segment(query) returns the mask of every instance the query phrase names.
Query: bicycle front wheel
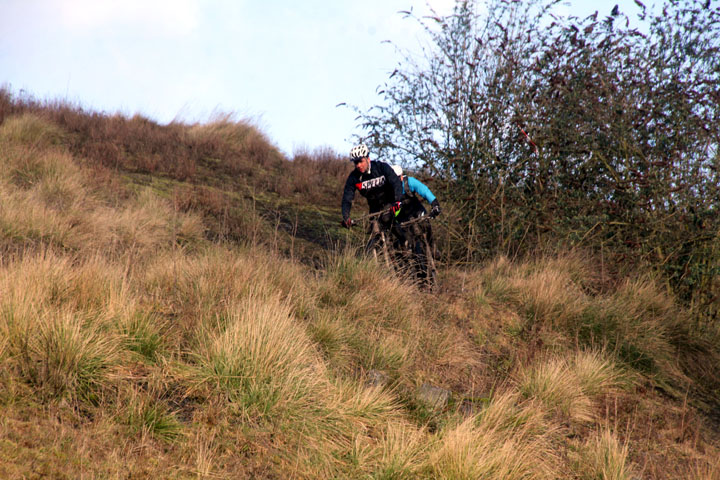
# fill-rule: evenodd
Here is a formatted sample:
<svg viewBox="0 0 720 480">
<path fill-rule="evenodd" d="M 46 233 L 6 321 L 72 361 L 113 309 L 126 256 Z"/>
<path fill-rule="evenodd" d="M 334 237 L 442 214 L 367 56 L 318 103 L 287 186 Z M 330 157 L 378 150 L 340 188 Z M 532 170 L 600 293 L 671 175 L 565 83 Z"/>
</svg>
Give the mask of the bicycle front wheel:
<svg viewBox="0 0 720 480">
<path fill-rule="evenodd" d="M 365 247 L 365 254 L 390 270 L 392 269 L 392 262 L 390 256 L 390 248 L 388 244 L 388 236 L 387 232 L 381 230 L 372 234 Z"/>
</svg>

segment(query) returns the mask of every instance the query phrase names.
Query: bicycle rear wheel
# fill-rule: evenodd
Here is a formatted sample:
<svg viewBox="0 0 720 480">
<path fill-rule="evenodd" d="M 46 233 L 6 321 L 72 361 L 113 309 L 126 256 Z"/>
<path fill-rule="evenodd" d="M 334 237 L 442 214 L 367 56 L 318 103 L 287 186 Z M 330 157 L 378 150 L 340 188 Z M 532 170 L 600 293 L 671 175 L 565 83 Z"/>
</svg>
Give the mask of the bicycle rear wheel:
<svg viewBox="0 0 720 480">
<path fill-rule="evenodd" d="M 413 241 L 413 248 L 415 271 L 415 276 L 418 283 L 421 287 L 432 291 L 436 284 L 437 272 L 434 255 L 434 250 L 428 234 L 429 225 L 424 225 L 424 228 L 417 228 Z"/>
<path fill-rule="evenodd" d="M 432 291 L 435 288 L 437 279 L 437 270 L 434 255 L 434 249 L 427 237 L 427 235 L 423 235 L 423 243 L 425 262 L 425 282 L 428 289 Z"/>
</svg>

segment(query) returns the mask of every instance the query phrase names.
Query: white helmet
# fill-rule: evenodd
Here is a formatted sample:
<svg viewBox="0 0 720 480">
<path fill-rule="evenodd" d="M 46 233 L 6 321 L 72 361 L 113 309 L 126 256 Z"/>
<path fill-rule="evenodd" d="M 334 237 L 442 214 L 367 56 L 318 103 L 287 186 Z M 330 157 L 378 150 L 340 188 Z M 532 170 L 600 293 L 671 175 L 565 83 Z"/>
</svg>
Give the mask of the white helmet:
<svg viewBox="0 0 720 480">
<path fill-rule="evenodd" d="M 397 176 L 400 177 L 402 176 L 403 172 L 402 167 L 398 165 L 392 165 L 392 168 Z"/>
<path fill-rule="evenodd" d="M 362 159 L 369 156 L 369 150 L 365 144 L 359 144 L 351 149 L 350 154 L 350 160 L 353 161 Z"/>
</svg>

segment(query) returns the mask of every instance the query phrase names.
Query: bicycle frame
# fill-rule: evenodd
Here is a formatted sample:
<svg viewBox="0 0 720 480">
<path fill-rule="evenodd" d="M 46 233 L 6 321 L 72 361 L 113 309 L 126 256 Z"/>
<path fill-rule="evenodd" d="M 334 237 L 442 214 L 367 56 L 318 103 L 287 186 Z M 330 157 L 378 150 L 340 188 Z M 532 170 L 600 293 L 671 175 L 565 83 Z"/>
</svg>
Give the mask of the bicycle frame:
<svg viewBox="0 0 720 480">
<path fill-rule="evenodd" d="M 386 267 L 402 274 L 412 274 L 420 284 L 431 289 L 435 286 L 436 272 L 434 245 L 429 236 L 431 218 L 425 215 L 411 219 L 401 223 L 395 223 L 394 217 L 387 223 L 380 221 L 381 216 L 392 210 L 388 209 L 361 217 L 361 219 L 370 219 L 369 236 L 364 252 Z M 393 228 L 395 224 L 405 238 L 400 238 Z M 422 228 L 423 223 L 427 223 L 427 228 Z"/>
</svg>

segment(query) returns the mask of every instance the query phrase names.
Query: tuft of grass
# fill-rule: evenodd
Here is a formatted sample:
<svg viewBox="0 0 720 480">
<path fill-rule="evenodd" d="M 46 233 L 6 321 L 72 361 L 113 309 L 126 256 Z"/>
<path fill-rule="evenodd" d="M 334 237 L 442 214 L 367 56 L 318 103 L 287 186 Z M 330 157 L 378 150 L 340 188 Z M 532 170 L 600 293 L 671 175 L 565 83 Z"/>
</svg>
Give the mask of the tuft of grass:
<svg viewBox="0 0 720 480">
<path fill-rule="evenodd" d="M 528 426 L 520 426 L 510 429 L 498 429 L 470 416 L 459 424 L 440 433 L 433 450 L 428 457 L 427 470 L 431 478 L 445 479 L 474 478 L 506 480 L 536 478 L 552 478 L 552 466 L 555 459 L 544 439 L 525 430 Z"/>
<path fill-rule="evenodd" d="M 403 421 L 399 413 L 399 405 L 390 393 L 378 387 L 367 388 L 355 382 L 344 380 L 336 380 L 315 391 L 313 404 L 306 404 L 301 412 L 286 427 L 287 434 L 291 437 L 300 439 L 306 453 L 299 460 L 305 462 L 304 469 L 308 478 L 350 478 L 366 476 L 382 463 L 377 436 L 382 436 L 389 423 L 394 424 Z"/>
<path fill-rule="evenodd" d="M 182 213 L 174 211 L 169 202 L 157 196 L 149 189 L 143 189 L 134 201 L 121 208 L 99 207 L 89 213 L 86 231 L 89 238 L 85 239 L 84 244 L 96 250 L 104 249 L 119 254 L 126 252 L 141 257 L 155 253 L 160 250 L 179 245 L 195 245 L 203 238 L 204 229 L 202 221 L 198 216 L 191 213 Z"/>
<path fill-rule="evenodd" d="M 693 469 L 691 478 L 694 480 L 715 480 L 720 478 L 720 458 L 715 458 L 708 461 L 698 461 Z"/>
<path fill-rule="evenodd" d="M 217 453 L 217 447 L 215 444 L 217 434 L 215 430 L 201 429 L 197 429 L 194 440 L 192 443 L 195 462 L 195 469 L 200 479 L 211 477 L 213 467 L 216 461 Z"/>
<path fill-rule="evenodd" d="M 524 403 L 524 397 L 515 390 L 509 390 L 497 392 L 474 418 L 478 428 L 494 431 L 517 432 L 529 437 L 552 433 L 552 428 L 548 428 L 545 412 L 532 403 Z"/>
<path fill-rule="evenodd" d="M 583 393 L 577 377 L 564 358 L 552 358 L 546 361 L 541 361 L 529 367 L 522 369 L 518 372 L 518 390 L 524 398 L 540 402 L 551 414 L 576 422 L 590 422 L 593 418 L 593 406 L 590 398 Z"/>
<path fill-rule="evenodd" d="M 417 300 L 420 295 L 414 286 L 388 271 L 385 267 L 367 259 L 360 258 L 349 250 L 338 255 L 331 257 L 326 268 L 326 273 L 320 285 L 320 300 L 324 305 L 344 307 L 346 313 L 357 322 L 387 329 L 396 329 L 412 333 L 422 327 L 419 320 L 421 316 L 421 304 Z"/>
<path fill-rule="evenodd" d="M 605 357 L 604 353 L 597 351 L 577 351 L 570 361 L 571 368 L 576 377 L 581 390 L 584 394 L 591 398 L 595 398 L 618 390 L 632 385 L 632 381 L 630 375 L 617 367 L 613 361 Z"/>
<path fill-rule="evenodd" d="M 228 309 L 226 321 L 214 328 L 208 328 L 202 335 L 198 361 L 203 380 L 214 384 L 250 412 L 262 415 L 271 415 L 304 399 L 317 383 L 318 373 L 323 369 L 304 330 L 293 321 L 289 304 L 278 299 L 268 299 L 251 295 Z"/>
<path fill-rule="evenodd" d="M 101 330 L 93 319 L 74 312 L 58 311 L 45 313 L 35 322 L 25 318 L 22 326 L 16 324 L 15 337 L 11 340 L 15 345 L 14 357 L 24 378 L 31 383 L 42 398 L 49 399 L 68 397 L 72 400 L 87 401 L 94 404 L 98 402 L 100 393 L 109 383 L 108 372 L 118 359 L 118 342 L 116 338 Z"/>
<path fill-rule="evenodd" d="M 582 312 L 586 303 L 585 295 L 576 280 L 577 276 L 574 272 L 577 267 L 572 259 L 567 260 L 557 258 L 546 262 L 519 264 L 503 268 L 510 271 L 505 276 L 510 291 L 506 294 L 507 300 L 518 305 L 525 316 L 531 324 L 534 332 L 542 328 L 567 329 L 567 325 L 571 325 Z"/>
<path fill-rule="evenodd" d="M 605 428 L 587 439 L 580 447 L 575 457 L 575 468 L 578 478 L 585 480 L 601 479 L 606 480 L 629 480 L 635 478 L 629 459 L 629 449 L 627 444 L 619 442 L 609 429 Z"/>
<path fill-rule="evenodd" d="M 386 371 L 396 372 L 406 365 L 410 356 L 410 346 L 402 336 L 388 332 L 374 335 L 367 339 L 360 341 L 354 341 L 353 345 L 360 355 L 360 359 L 361 364 L 366 370 L 375 369 Z"/>
<path fill-rule="evenodd" d="M 560 257 L 540 258 L 526 263 L 512 263 L 501 257 L 480 271 L 478 276 L 482 279 L 479 285 L 483 298 L 512 305 L 523 317 L 524 321 L 507 323 L 506 333 L 520 341 L 536 340 L 552 351 L 572 350 L 577 344 L 581 349 L 602 350 L 623 365 L 650 377 L 669 392 L 678 391 L 688 382 L 687 374 L 695 369 L 689 362 L 697 362 L 696 357 L 711 358 L 710 346 L 688 332 L 688 315 L 676 306 L 671 296 L 653 278 L 643 277 L 629 279 L 610 289 L 605 278 L 591 269 L 591 261 L 573 253 Z M 707 362 L 701 362 L 702 375 L 706 378 L 714 378 Z M 528 346 L 528 356 L 533 357 L 532 346 Z"/>
<path fill-rule="evenodd" d="M 248 121 L 242 120 L 236 122 L 231 114 L 220 115 L 213 121 L 207 124 L 194 126 L 190 131 L 191 138 L 202 143 L 215 146 L 214 151 L 221 160 L 223 167 L 233 174 L 257 175 L 259 167 L 270 167 L 280 162 L 282 157 L 280 153 L 260 130 Z"/>
<path fill-rule="evenodd" d="M 355 382 L 338 380 L 332 384 L 333 400 L 326 402 L 326 406 L 337 406 L 337 411 L 341 413 L 345 420 L 355 425 L 372 425 L 376 426 L 383 425 L 385 421 L 393 420 L 398 412 L 399 404 L 393 393 L 385 391 L 382 387 L 366 387 Z"/>
<path fill-rule="evenodd" d="M 670 298 L 653 283 L 646 280 L 626 281 L 608 301 L 606 311 L 620 320 L 616 324 L 618 328 L 615 348 L 620 358 L 636 368 L 647 373 L 654 373 L 660 365 L 674 371 L 672 365 L 673 349 L 670 342 L 668 327 L 675 323 L 675 317 L 678 313 Z"/>
<path fill-rule="evenodd" d="M 158 355 L 165 349 L 165 342 L 163 336 L 165 330 L 164 325 L 164 321 L 156 315 L 149 315 L 138 312 L 122 318 L 119 327 L 119 331 L 125 340 L 126 347 L 131 351 L 135 352 L 147 360 L 153 362 L 158 359 Z"/>
<path fill-rule="evenodd" d="M 572 281 L 570 277 L 566 272 L 548 269 L 530 273 L 527 277 L 512 278 L 510 282 L 516 298 L 523 308 L 528 319 L 539 325 L 547 324 L 556 328 L 571 324 L 578 315 L 582 312 L 585 302 L 583 293 Z"/>
<path fill-rule="evenodd" d="M 43 118 L 39 115 L 32 113 L 23 113 L 23 114 L 11 116 L 0 123 L 0 144 L 22 145 L 35 149 L 41 150 L 51 146 L 61 144 L 65 136 L 63 129 L 54 123 Z"/>
<path fill-rule="evenodd" d="M 539 402 L 550 413 L 572 422 L 581 423 L 588 423 L 595 420 L 595 403 L 600 397 L 617 391 L 630 383 L 628 376 L 616 367 L 613 362 L 603 357 L 601 353 L 592 351 L 578 351 L 572 356 L 554 356 L 536 362 L 529 367 L 521 368 L 517 375 L 517 390 L 523 398 Z"/>
<path fill-rule="evenodd" d="M 597 300 L 587 308 L 580 321 L 577 330 L 577 337 L 586 345 L 602 348 L 611 353 L 622 363 L 664 384 L 667 389 L 672 390 L 671 384 L 680 385 L 687 383 L 687 379 L 675 360 L 678 347 L 683 347 L 682 341 L 683 323 L 688 320 L 677 308 L 669 297 L 653 282 L 646 279 L 626 281 L 614 292 Z"/>
<path fill-rule="evenodd" d="M 67 398 L 96 403 L 105 386 L 109 385 L 108 373 L 119 360 L 120 338 L 107 329 L 107 323 L 128 299 L 120 281 L 121 269 L 97 256 L 87 258 L 81 261 L 49 251 L 8 262 L 0 271 L 0 332 L 6 340 L 6 354 L 9 366 L 25 381 L 32 385 L 42 399 Z"/>
<path fill-rule="evenodd" d="M 173 414 L 164 403 L 142 392 L 134 391 L 133 392 L 127 402 L 124 413 L 123 423 L 128 426 L 130 435 L 152 436 L 152 437 L 163 441 L 170 442 L 179 438 L 182 433 L 182 426 Z"/>
<path fill-rule="evenodd" d="M 428 358 L 449 373 L 444 374 L 450 376 L 450 372 L 481 371 L 485 366 L 480 356 L 479 350 L 467 336 L 466 332 L 452 326 L 445 327 L 440 331 L 434 331 L 434 326 L 428 326 L 421 343 L 413 341 L 410 346 L 410 351 L 420 350 L 423 354 L 419 358 Z"/>
<path fill-rule="evenodd" d="M 54 154 L 61 157 L 57 162 L 62 164 L 61 168 L 57 168 L 52 175 L 46 175 L 40 179 L 33 192 L 33 196 L 38 198 L 39 202 L 56 213 L 61 212 L 76 212 L 82 210 L 83 203 L 87 200 L 86 187 L 85 189 L 86 178 L 85 174 L 74 165 L 70 156 L 66 154 Z"/>
<path fill-rule="evenodd" d="M 397 422 L 387 425 L 380 440 L 379 450 L 380 450 L 377 466 L 372 474 L 372 478 L 380 480 L 397 480 L 422 478 L 429 445 L 426 433 L 422 430 L 404 423 Z"/>
<path fill-rule="evenodd" d="M 318 315 L 318 318 L 308 325 L 308 331 L 311 338 L 318 346 L 326 361 L 329 366 L 339 372 L 342 372 L 347 374 L 351 373 L 352 355 L 351 345 L 353 344 L 353 340 L 358 334 L 357 330 L 350 325 L 338 318 L 338 313 L 331 311 L 327 312 L 323 312 Z"/>
<path fill-rule="evenodd" d="M 71 246 L 77 243 L 73 241 L 74 235 L 73 226 L 66 216 L 60 215 L 28 193 L 6 188 L 0 183 L 0 232 L 2 239 L 0 244 L 3 250 L 16 251 L 41 248 L 45 246 Z"/>
<path fill-rule="evenodd" d="M 64 192 L 68 196 L 75 194 L 82 194 L 85 189 L 82 180 L 83 174 L 70 154 L 62 150 L 54 149 L 36 151 L 27 147 L 9 147 L 5 153 L 5 168 L 0 177 L 8 181 L 8 183 L 24 191 L 38 190 L 47 192 L 52 190 L 53 185 L 57 185 L 67 190 L 75 188 L 74 192 L 70 191 Z"/>
<path fill-rule="evenodd" d="M 247 297 L 252 297 L 261 304 L 265 297 L 272 303 L 278 295 L 288 299 L 290 309 L 294 315 L 311 316 L 314 310 L 314 292 L 308 287 L 313 277 L 304 273 L 300 265 L 282 262 L 277 257 L 257 249 L 217 247 L 204 248 L 192 253 L 181 250 L 164 252 L 146 261 L 144 270 L 135 274 L 138 288 L 152 298 L 157 310 L 173 318 L 172 329 L 178 334 L 172 338 L 174 344 L 167 343 L 167 348 L 196 349 L 199 342 L 197 332 L 218 326 L 207 324 L 212 323 L 226 325 L 229 317 L 227 306 L 240 303 Z"/>
<path fill-rule="evenodd" d="M 102 256 L 94 255 L 79 259 L 49 250 L 45 250 L 34 255 L 22 257 L 15 261 L 8 263 L 4 269 L 0 271 L 0 286 L 5 294 L 0 300 L 0 304 L 16 310 L 31 306 L 36 309 L 60 309 L 97 314 L 98 318 L 112 317 L 117 311 L 126 307 L 126 301 L 133 299 L 122 280 L 123 266 L 106 260 Z"/>
<path fill-rule="evenodd" d="M 286 164 L 292 174 L 279 176 L 277 180 L 289 182 L 276 186 L 275 191 L 281 192 L 286 191 L 299 194 L 313 203 L 322 205 L 330 199 L 334 199 L 346 180 L 349 169 L 347 159 L 327 148 L 320 148 L 312 151 L 302 150 L 294 152 L 292 161 Z M 324 177 L 322 181 L 317 181 L 317 172 L 321 172 Z"/>
<path fill-rule="evenodd" d="M 10 147 L 6 167 L 0 173 L 0 232 L 3 238 L 0 248 L 20 250 L 30 246 L 34 248 L 52 246 L 72 251 L 93 252 L 99 251 L 121 253 L 129 250 L 138 256 L 150 254 L 160 249 L 178 245 L 197 245 L 204 237 L 205 228 L 198 214 L 175 211 L 168 202 L 146 188 L 132 200 L 119 205 L 111 205 L 101 199 L 103 192 L 87 189 L 89 173 L 77 166 L 74 158 L 67 152 L 55 149 L 35 151 L 26 146 Z"/>
<path fill-rule="evenodd" d="M 500 301 L 505 301 L 509 300 L 511 292 L 511 287 L 508 281 L 509 273 L 512 268 L 512 264 L 508 258 L 504 256 L 497 256 L 490 264 L 483 268 L 480 275 L 481 279 L 478 286 L 471 284 L 470 288 L 478 291 L 482 298 L 481 302 L 491 298 Z"/>
</svg>

